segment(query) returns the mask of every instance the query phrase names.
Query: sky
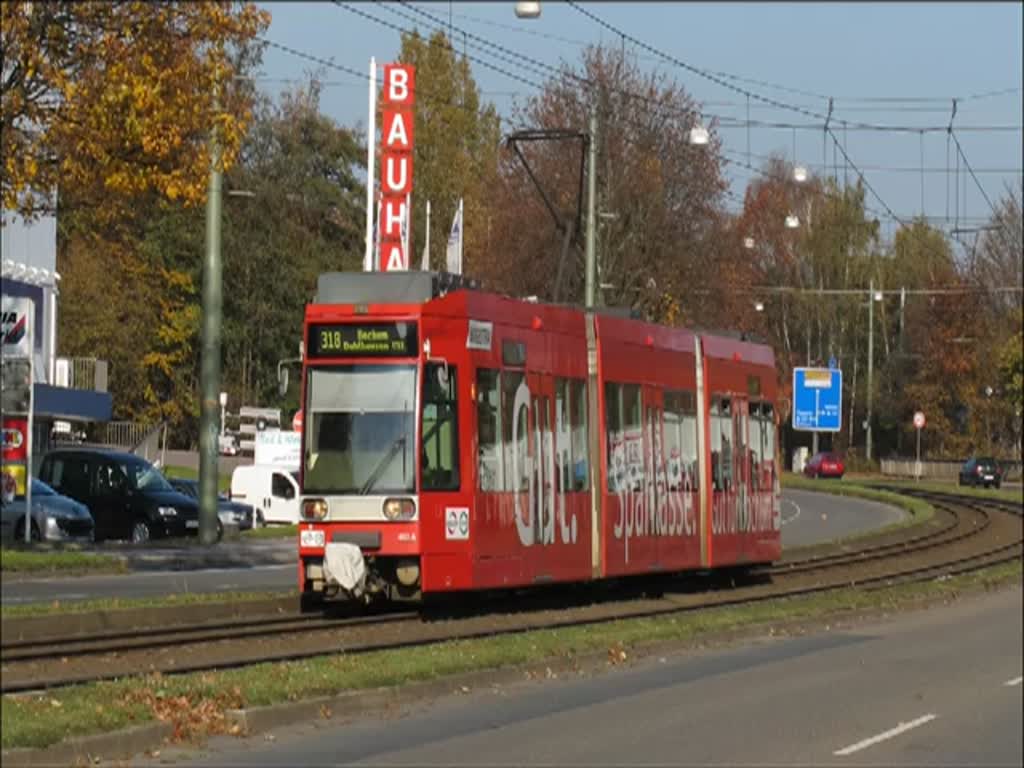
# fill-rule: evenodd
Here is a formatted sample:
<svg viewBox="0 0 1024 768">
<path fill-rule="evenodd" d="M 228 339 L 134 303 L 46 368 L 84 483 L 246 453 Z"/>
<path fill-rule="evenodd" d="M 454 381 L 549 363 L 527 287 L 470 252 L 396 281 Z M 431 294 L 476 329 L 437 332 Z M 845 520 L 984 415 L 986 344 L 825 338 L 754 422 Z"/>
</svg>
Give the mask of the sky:
<svg viewBox="0 0 1024 768">
<path fill-rule="evenodd" d="M 833 97 L 831 128 L 877 195 L 869 193 L 868 205 L 882 215 L 883 233 L 890 236 L 898 225 L 885 212 L 906 220 L 923 212 L 946 230 L 981 225 L 998 199 L 1022 179 L 1022 27 L 1022 2 L 856 3 L 691 3 L 589 2 L 580 5 L 616 31 L 610 31 L 568 4 L 543 0 L 540 19 L 518 19 L 511 0 L 490 2 L 377 2 L 259 3 L 273 15 L 266 39 L 360 73 L 368 72 L 371 55 L 379 65 L 396 60 L 401 40 L 395 26 L 410 29 L 416 25 L 401 15 L 421 19 L 420 32 L 431 32 L 434 24 L 407 7 L 412 6 L 439 17 L 460 49 L 468 43 L 468 53 L 534 82 L 542 83 L 542 76 L 474 48 L 472 34 L 551 65 L 578 63 L 582 46 L 595 43 L 622 45 L 647 70 L 658 70 L 677 80 L 698 102 L 706 119 L 746 123 L 749 92 L 749 120 L 787 126 L 720 126 L 726 157 L 760 168 L 770 152 L 795 160 L 817 174 L 823 163 L 824 120 L 762 102 L 766 98 L 824 116 Z M 264 54 L 259 86 L 272 95 L 316 72 L 324 81 L 321 110 L 342 125 L 366 129 L 368 81 L 271 47 Z M 503 115 L 538 91 L 533 87 L 472 62 L 477 85 Z M 725 167 L 733 192 L 740 197 L 754 172 L 734 164 Z M 957 151 L 947 132 L 954 98 L 958 100 L 953 132 L 979 183 L 970 178 L 962 161 L 957 175 Z M 836 153 L 840 178 L 857 176 L 828 140 L 825 155 L 831 174 Z M 910 127 L 912 131 L 854 129 L 849 123 Z M 745 92 L 733 90 L 693 72 L 710 73 Z M 345 5 L 393 26 L 385 26 L 345 9 Z"/>
</svg>

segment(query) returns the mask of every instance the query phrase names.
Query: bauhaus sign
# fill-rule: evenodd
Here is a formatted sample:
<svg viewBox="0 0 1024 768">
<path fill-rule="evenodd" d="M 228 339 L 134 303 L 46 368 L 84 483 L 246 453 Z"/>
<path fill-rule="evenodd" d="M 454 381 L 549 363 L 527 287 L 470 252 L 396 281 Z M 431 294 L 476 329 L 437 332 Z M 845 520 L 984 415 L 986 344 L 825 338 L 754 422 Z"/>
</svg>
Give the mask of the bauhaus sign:
<svg viewBox="0 0 1024 768">
<path fill-rule="evenodd" d="M 408 229 L 412 213 L 406 210 L 413 183 L 413 160 L 415 81 L 415 66 L 389 63 L 384 66 L 384 93 L 382 113 L 383 152 L 381 166 L 381 181 L 382 197 L 379 226 L 381 234 L 381 265 L 384 271 L 408 270 L 409 257 L 402 239 L 402 221 Z"/>
</svg>

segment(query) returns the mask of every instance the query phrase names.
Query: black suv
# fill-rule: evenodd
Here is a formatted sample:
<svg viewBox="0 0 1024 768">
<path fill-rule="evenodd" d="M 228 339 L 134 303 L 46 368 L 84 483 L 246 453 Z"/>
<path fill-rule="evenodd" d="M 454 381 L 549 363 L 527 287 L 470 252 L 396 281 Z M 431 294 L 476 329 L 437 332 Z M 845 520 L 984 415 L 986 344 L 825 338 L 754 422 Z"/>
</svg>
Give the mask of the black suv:
<svg viewBox="0 0 1024 768">
<path fill-rule="evenodd" d="M 57 491 L 87 505 L 95 522 L 95 539 L 129 539 L 137 544 L 159 537 L 194 535 L 198 533 L 198 505 L 194 500 L 174 490 L 160 472 L 145 460 L 132 454 L 98 449 L 61 449 L 46 453 L 38 476 Z"/>
<path fill-rule="evenodd" d="M 1002 471 L 995 459 L 990 457 L 977 457 L 967 460 L 961 467 L 958 480 L 960 486 L 967 485 L 975 486 L 983 485 L 987 488 L 993 486 L 998 489 L 1001 485 Z"/>
</svg>

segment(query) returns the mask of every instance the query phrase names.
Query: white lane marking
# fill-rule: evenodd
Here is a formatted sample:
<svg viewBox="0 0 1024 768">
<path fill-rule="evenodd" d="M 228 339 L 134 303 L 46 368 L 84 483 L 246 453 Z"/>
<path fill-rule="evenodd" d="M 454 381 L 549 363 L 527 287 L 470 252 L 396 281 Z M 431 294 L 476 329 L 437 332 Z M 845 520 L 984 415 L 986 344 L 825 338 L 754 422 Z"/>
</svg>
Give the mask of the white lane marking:
<svg viewBox="0 0 1024 768">
<path fill-rule="evenodd" d="M 1006 681 L 1003 685 L 1007 687 L 1013 687 L 1021 684 L 1024 677 L 1018 677 L 1011 680 Z"/>
<path fill-rule="evenodd" d="M 876 735 L 834 752 L 834 756 L 846 756 L 862 750 L 875 744 L 894 737 L 907 731 L 925 724 L 937 718 L 936 714 L 928 714 L 907 723 L 901 723 L 897 727 Z"/>
<path fill-rule="evenodd" d="M 796 510 L 795 514 L 788 518 L 783 518 L 781 521 L 781 525 L 785 525 L 795 520 L 800 516 L 801 512 L 800 506 L 790 499 L 784 499 L 782 500 L 792 505 Z"/>
</svg>

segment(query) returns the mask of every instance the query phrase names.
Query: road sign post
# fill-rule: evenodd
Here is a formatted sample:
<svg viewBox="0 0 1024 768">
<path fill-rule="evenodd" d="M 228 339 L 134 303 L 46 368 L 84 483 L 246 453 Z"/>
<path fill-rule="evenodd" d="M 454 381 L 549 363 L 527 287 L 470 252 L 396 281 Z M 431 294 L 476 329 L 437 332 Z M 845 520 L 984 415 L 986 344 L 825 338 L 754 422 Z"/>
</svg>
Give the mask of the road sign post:
<svg viewBox="0 0 1024 768">
<path fill-rule="evenodd" d="M 921 460 L 920 456 L 921 436 L 921 430 L 925 427 L 926 423 L 925 415 L 921 410 L 914 413 L 913 421 L 916 431 L 916 452 L 915 475 L 918 482 L 920 481 L 921 471 Z"/>
</svg>

